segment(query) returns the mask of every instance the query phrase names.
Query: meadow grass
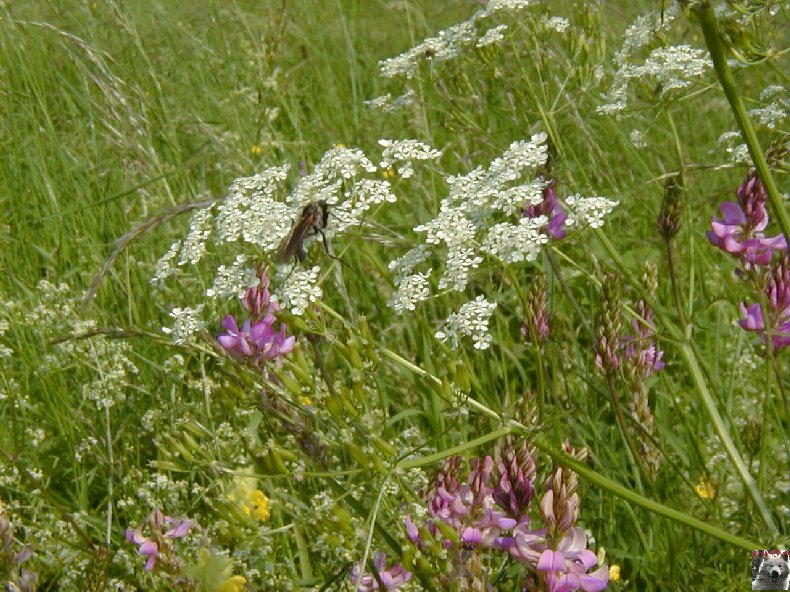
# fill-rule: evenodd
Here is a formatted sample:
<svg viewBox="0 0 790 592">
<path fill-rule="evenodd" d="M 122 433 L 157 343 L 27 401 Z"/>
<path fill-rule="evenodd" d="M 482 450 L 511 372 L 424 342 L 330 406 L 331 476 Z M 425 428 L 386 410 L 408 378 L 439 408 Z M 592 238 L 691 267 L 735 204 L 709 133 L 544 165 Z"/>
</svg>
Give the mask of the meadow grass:
<svg viewBox="0 0 790 592">
<path fill-rule="evenodd" d="M 369 573 L 377 550 L 414 572 L 410 589 L 471 589 L 485 581 L 496 590 L 519 590 L 528 569 L 502 552 L 442 551 L 439 542 L 410 544 L 402 521 L 423 503 L 424 490 L 448 456 L 493 457 L 511 440 L 537 447 L 533 524 L 548 475 L 562 466 L 579 474 L 580 522 L 599 563 L 621 568 L 610 590 L 744 590 L 750 548 L 786 548 L 788 532 L 788 416 L 786 351 L 765 351 L 757 335 L 739 328 L 739 302 L 754 302 L 760 290 L 734 274 L 740 262 L 710 244 L 705 235 L 721 201 L 732 201 L 749 167 L 731 161 L 717 139 L 737 125 L 712 67 L 683 93 L 664 97 L 655 83 L 637 87 L 625 117 L 598 113 L 626 27 L 639 15 L 657 10 L 652 2 L 535 5 L 526 16 L 501 18 L 510 25 L 505 40 L 434 66 L 424 64 L 412 81 L 386 80 L 377 62 L 395 56 L 481 8 L 473 2 L 302 0 L 262 2 L 63 2 L 0 5 L 0 103 L 3 115 L 0 178 L 0 362 L 0 509 L 15 535 L 0 557 L 0 576 L 25 590 L 23 569 L 39 574 L 38 590 L 354 590 L 348 574 L 363 560 Z M 202 265 L 180 267 L 161 287 L 152 285 L 156 261 L 188 231 L 190 214 L 167 215 L 178 204 L 223 198 L 233 180 L 289 162 L 289 189 L 334 146 L 358 147 L 371 156 L 382 139 L 415 138 L 443 152 L 440 159 L 416 164 L 414 177 L 391 180 L 399 202 L 375 206 L 361 224 L 332 239 L 335 261 L 314 241 L 303 267 L 320 266 L 324 296 L 302 315 L 281 313 L 297 348 L 261 369 L 228 355 L 215 342 L 223 315 L 243 313 L 239 302 L 206 299 L 217 269 L 243 251 L 251 268 L 272 256 L 247 244 L 212 244 Z M 542 174 L 555 179 L 557 194 L 603 195 L 620 202 L 600 229 L 574 228 L 567 239 L 550 242 L 534 262 L 507 264 L 487 255 L 462 291 L 440 290 L 431 279 L 431 298 L 398 315 L 388 304 L 394 289 L 389 263 L 425 239 L 412 228 L 435 217 L 448 190 L 445 178 L 487 165 L 512 144 L 545 131 L 552 158 Z M 653 310 L 656 347 L 664 351 L 665 368 L 644 379 L 628 378 L 623 348 L 621 369 L 602 372 L 595 359 L 607 330 L 628 335 L 643 305 Z M 434 336 L 448 315 L 480 295 L 498 305 L 490 320 L 491 346 L 481 351 L 464 339 L 457 350 Z M 158 566 L 149 571 L 124 531 L 146 524 L 155 510 L 194 521 L 186 538 L 160 538 Z M 762 107 L 761 91 L 772 84 L 788 87 L 786 56 L 774 53 L 735 72 L 747 108 Z M 786 50 L 786 2 L 740 26 L 768 47 Z M 204 327 L 182 344 L 161 330 L 172 325 L 171 309 L 203 304 Z M 683 184 L 676 236 L 666 241 L 656 228 L 669 179 Z M 681 14 L 655 43 L 707 46 L 697 19 Z M 418 103 L 390 114 L 369 108 L 363 101 L 406 87 L 417 90 Z M 544 279 L 550 330 L 546 341 L 521 326 L 534 317 Z M 82 299 L 124 235 L 148 220 L 150 224 L 122 245 L 91 299 Z M 756 128 L 762 145 L 787 146 L 787 117 L 781 125 Z M 780 192 L 788 193 L 787 154 L 769 160 Z M 540 19 L 547 12 L 571 19 L 570 32 L 552 31 Z M 628 406 L 639 388 L 648 407 L 645 417 Z M 12 559 L 28 543 L 34 554 L 23 563 Z M 430 260 L 437 273 L 445 264 L 440 250 Z M 746 42 L 731 34 L 733 51 Z"/>
</svg>

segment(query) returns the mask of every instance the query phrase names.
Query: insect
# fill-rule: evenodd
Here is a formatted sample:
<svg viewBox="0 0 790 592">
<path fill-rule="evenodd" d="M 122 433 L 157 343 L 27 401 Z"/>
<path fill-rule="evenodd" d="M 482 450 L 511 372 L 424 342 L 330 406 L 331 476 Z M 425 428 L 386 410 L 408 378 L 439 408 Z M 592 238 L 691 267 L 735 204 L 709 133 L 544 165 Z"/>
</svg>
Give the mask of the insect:
<svg viewBox="0 0 790 592">
<path fill-rule="evenodd" d="M 300 262 L 306 258 L 306 253 L 304 247 L 304 241 L 307 237 L 317 234 L 321 234 L 325 250 L 331 256 L 325 235 L 323 230 L 326 226 L 329 214 L 326 201 L 320 200 L 308 204 L 304 207 L 298 219 L 286 237 L 282 240 L 275 257 L 275 262 L 279 264 L 285 263 L 294 257 Z"/>
</svg>

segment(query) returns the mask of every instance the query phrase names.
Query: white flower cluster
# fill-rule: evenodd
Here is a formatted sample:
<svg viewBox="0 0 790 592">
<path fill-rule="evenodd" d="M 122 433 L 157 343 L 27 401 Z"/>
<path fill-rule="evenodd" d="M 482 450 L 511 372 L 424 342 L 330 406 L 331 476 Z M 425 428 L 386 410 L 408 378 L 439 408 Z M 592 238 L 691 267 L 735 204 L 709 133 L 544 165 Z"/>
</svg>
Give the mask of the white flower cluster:
<svg viewBox="0 0 790 592">
<path fill-rule="evenodd" d="M 211 234 L 212 206 L 199 209 L 194 212 L 190 221 L 190 228 L 189 232 L 181 245 L 180 256 L 178 264 L 181 266 L 189 263 L 193 265 L 197 264 L 206 252 L 206 242 Z"/>
<path fill-rule="evenodd" d="M 541 20 L 541 24 L 546 28 L 561 33 L 565 32 L 570 26 L 570 22 L 566 18 L 560 17 L 543 17 Z"/>
<path fill-rule="evenodd" d="M 614 114 L 624 111 L 627 107 L 629 85 L 641 79 L 650 79 L 660 85 L 660 91 L 662 98 L 673 91 L 686 88 L 711 68 L 712 64 L 705 50 L 685 45 L 662 47 L 653 50 L 640 65 L 638 53 L 668 30 L 670 23 L 678 16 L 678 7 L 673 5 L 664 12 L 663 17 L 656 14 L 643 15 L 637 18 L 626 30 L 622 47 L 615 55 L 614 60 L 616 68 L 612 85 L 604 96 L 606 103 L 598 107 L 597 111 L 602 114 Z"/>
<path fill-rule="evenodd" d="M 728 155 L 729 161 L 734 164 L 753 166 L 747 145 L 738 131 L 731 131 L 723 133 L 718 139 L 717 143 L 724 148 Z"/>
<path fill-rule="evenodd" d="M 0 343 L 0 359 L 5 358 L 9 358 L 14 353 L 13 350 Z M 0 337 L 2 337 L 7 331 L 9 327 L 9 323 L 6 321 L 0 321 Z"/>
<path fill-rule="evenodd" d="M 483 244 L 482 249 L 508 263 L 514 263 L 526 260 L 531 261 L 536 260 L 543 246 L 548 243 L 549 237 L 541 232 L 541 228 L 548 223 L 548 218 L 544 216 L 538 216 L 534 218 L 522 217 L 517 225 L 507 222 L 494 225 L 490 230 Z"/>
<path fill-rule="evenodd" d="M 217 269 L 217 273 L 212 287 L 206 290 L 206 295 L 211 298 L 228 298 L 232 296 L 240 298 L 245 294 L 246 289 L 257 284 L 259 280 L 256 276 L 255 271 L 245 266 L 246 258 L 245 254 L 239 254 L 232 265 L 228 266 L 222 265 Z"/>
<path fill-rule="evenodd" d="M 254 245 L 265 253 L 273 253 L 288 234 L 305 205 L 323 200 L 329 207 L 330 222 L 325 230 L 326 236 L 334 236 L 360 224 L 365 213 L 377 204 L 397 201 L 389 181 L 368 177 L 380 170 L 362 151 L 338 145 L 327 151 L 311 173 L 300 177 L 292 192 L 282 199 L 289 170 L 288 165 L 269 168 L 254 176 L 236 179 L 229 189 L 227 197 L 217 206 L 215 216 L 213 206 L 198 210 L 193 214 L 188 235 L 183 241 L 176 241 L 157 263 L 152 283 L 160 284 L 176 270 L 175 264 L 198 263 L 205 253 L 213 222 L 217 244 L 244 242 Z M 382 140 L 382 166 L 398 165 L 398 173 L 405 178 L 413 174 L 412 161 L 437 159 L 442 153 L 419 141 L 408 140 Z M 244 267 L 246 257 L 240 253 L 233 264 L 218 266 L 213 286 L 205 292 L 210 298 L 240 297 L 249 286 L 254 285 L 254 271 Z M 314 284 L 318 273 L 314 272 L 295 272 L 280 290 L 283 305 L 300 315 L 307 306 L 321 296 L 321 288 Z M 175 321 L 174 327 L 166 331 L 180 344 L 201 327 L 197 320 L 198 309 L 175 308 L 171 314 Z"/>
<path fill-rule="evenodd" d="M 309 270 L 295 270 L 291 272 L 276 292 L 278 303 L 293 314 L 297 316 L 302 315 L 309 305 L 321 298 L 323 293 L 321 288 L 317 281 L 320 270 L 320 267 L 316 266 Z"/>
<path fill-rule="evenodd" d="M 182 308 L 177 307 L 172 310 L 169 315 L 173 320 L 173 327 L 163 327 L 162 331 L 166 334 L 171 335 L 175 344 L 181 344 L 186 343 L 194 334 L 203 329 L 205 325 L 200 317 L 203 306 L 202 304 L 192 308 L 188 307 Z"/>
<path fill-rule="evenodd" d="M 410 89 L 403 94 L 397 97 L 392 97 L 391 93 L 365 101 L 366 106 L 372 109 L 379 110 L 385 113 L 394 113 L 404 108 L 415 104 L 417 97 L 416 92 L 412 89 Z"/>
<path fill-rule="evenodd" d="M 379 165 L 382 169 L 390 169 L 395 163 L 404 163 L 396 169 L 398 173 L 402 178 L 408 178 L 412 176 L 414 172 L 412 165 L 413 160 L 433 160 L 438 159 L 441 155 L 441 151 L 437 150 L 422 142 L 413 139 L 397 140 L 380 139 L 379 143 L 383 148 L 382 155 L 382 159 Z"/>
<path fill-rule="evenodd" d="M 485 8 L 476 12 L 467 20 L 440 31 L 436 37 L 427 38 L 402 54 L 379 62 L 381 76 L 388 78 L 404 77 L 410 79 L 416 75 L 419 64 L 423 61 L 431 62 L 436 64 L 451 60 L 461 55 L 464 49 L 475 45 L 481 47 L 495 43 L 503 39 L 504 25 L 489 29 L 479 36 L 477 32 L 477 26 L 479 21 L 498 12 L 516 12 L 534 3 L 534 0 L 490 0 Z"/>
<path fill-rule="evenodd" d="M 427 271 L 422 273 L 418 272 L 401 278 L 397 283 L 397 288 L 387 305 L 398 313 L 402 313 L 405 310 L 414 311 L 417 303 L 424 301 L 430 296 L 429 279 L 432 270 L 428 269 Z"/>
<path fill-rule="evenodd" d="M 251 177 L 236 179 L 230 187 L 227 198 L 218 206 L 218 212 L 215 221 L 218 243 L 230 243 L 243 240 L 267 251 L 276 249 L 280 241 L 289 231 L 291 209 L 274 196 L 287 178 L 289 166 L 285 166 L 269 168 Z"/>
<path fill-rule="evenodd" d="M 496 44 L 504 39 L 504 31 L 508 28 L 506 24 L 501 24 L 487 30 L 477 41 L 476 47 L 480 48 Z"/>
<path fill-rule="evenodd" d="M 565 200 L 570 211 L 570 215 L 566 221 L 567 225 L 578 224 L 585 225 L 595 228 L 599 228 L 603 226 L 605 217 L 620 203 L 617 201 L 602 197 L 582 197 L 577 194 L 569 196 Z"/>
<path fill-rule="evenodd" d="M 437 245 L 443 243 L 447 246 L 446 266 L 439 283 L 440 290 L 449 287 L 459 292 L 466 288 L 470 271 L 483 262 L 478 250 L 481 243 L 477 236 L 488 228 L 491 216 L 513 215 L 526 205 L 537 205 L 542 202 L 545 183 L 538 178 L 520 182 L 524 176 L 534 174 L 535 170 L 546 163 L 548 156 L 545 133 L 538 133 L 528 141 L 513 142 L 501 157 L 496 158 L 486 171 L 481 166 L 465 175 L 448 177 L 449 195 L 442 200 L 438 217 L 413 229 L 426 234 L 425 243 Z M 545 238 L 528 219 L 517 224 L 506 223 L 493 225 L 482 242 L 483 251 L 500 257 L 505 261 L 533 260 L 544 243 Z"/>
<path fill-rule="evenodd" d="M 790 101 L 788 101 L 785 89 L 779 85 L 772 85 L 765 88 L 760 95 L 760 101 L 767 104 L 763 107 L 750 110 L 749 115 L 754 118 L 757 122 L 771 129 L 777 129 L 782 122 L 788 117 L 788 107 L 790 107 Z"/>
<path fill-rule="evenodd" d="M 474 341 L 474 348 L 482 350 L 487 349 L 492 341 L 492 337 L 489 333 L 489 320 L 497 305 L 487 301 L 485 297 L 481 295 L 474 300 L 466 303 L 457 312 L 450 315 L 441 330 L 435 332 L 435 337 L 443 342 L 448 342 L 452 349 L 457 349 L 460 336 L 470 336 Z"/>
</svg>

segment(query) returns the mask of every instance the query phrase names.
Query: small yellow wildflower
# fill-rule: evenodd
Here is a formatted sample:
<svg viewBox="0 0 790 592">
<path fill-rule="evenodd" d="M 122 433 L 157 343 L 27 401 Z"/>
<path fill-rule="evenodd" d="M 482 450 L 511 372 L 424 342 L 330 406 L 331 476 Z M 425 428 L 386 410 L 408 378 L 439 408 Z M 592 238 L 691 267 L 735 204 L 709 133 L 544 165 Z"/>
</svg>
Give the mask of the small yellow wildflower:
<svg viewBox="0 0 790 592">
<path fill-rule="evenodd" d="M 271 503 L 268 497 L 260 490 L 255 490 L 251 496 L 251 501 L 254 508 L 253 513 L 256 518 L 262 522 L 268 520 L 270 516 Z"/>
<path fill-rule="evenodd" d="M 346 147 L 345 144 L 339 143 L 338 143 L 333 146 L 336 148 L 337 148 L 341 149 Z"/>
<path fill-rule="evenodd" d="M 621 568 L 618 564 L 614 564 L 609 567 L 609 577 L 610 581 L 618 581 L 620 578 Z"/>
<path fill-rule="evenodd" d="M 701 475 L 697 485 L 695 487 L 695 491 L 700 498 L 706 500 L 713 500 L 716 496 L 716 490 L 714 485 L 707 476 Z"/>
<path fill-rule="evenodd" d="M 263 150 L 261 146 L 257 145 L 253 145 L 250 149 L 250 153 L 253 155 L 257 156 L 261 154 Z"/>
<path fill-rule="evenodd" d="M 224 582 L 220 587 L 218 592 L 242 592 L 245 588 L 246 583 L 246 579 L 242 576 L 238 575 L 233 575 Z"/>
<path fill-rule="evenodd" d="M 301 404 L 306 407 L 312 405 L 312 402 L 310 398 L 306 396 L 300 396 L 298 399 Z"/>
<path fill-rule="evenodd" d="M 385 178 L 389 178 L 393 177 L 395 173 L 392 169 L 381 170 L 381 175 Z"/>
</svg>

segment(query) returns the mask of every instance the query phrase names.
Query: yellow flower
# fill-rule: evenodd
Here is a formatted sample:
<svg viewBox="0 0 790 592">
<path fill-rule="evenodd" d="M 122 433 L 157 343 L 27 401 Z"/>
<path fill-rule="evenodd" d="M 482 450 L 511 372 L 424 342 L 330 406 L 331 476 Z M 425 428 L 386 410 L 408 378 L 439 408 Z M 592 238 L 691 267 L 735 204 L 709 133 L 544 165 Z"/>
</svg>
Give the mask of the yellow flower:
<svg viewBox="0 0 790 592">
<path fill-rule="evenodd" d="M 256 156 L 261 154 L 262 152 L 262 147 L 258 145 L 253 145 L 250 149 L 251 154 Z"/>
<path fill-rule="evenodd" d="M 218 592 L 242 592 L 245 588 L 246 583 L 246 579 L 242 576 L 238 575 L 233 575 L 224 582 L 219 588 Z"/>
<path fill-rule="evenodd" d="M 381 175 L 385 178 L 389 178 L 393 177 L 395 173 L 392 169 L 385 169 L 387 170 L 382 170 Z"/>
<path fill-rule="evenodd" d="M 306 407 L 312 405 L 312 402 L 310 398 L 306 396 L 300 396 L 298 399 L 301 404 Z"/>
<path fill-rule="evenodd" d="M 260 490 L 255 490 L 251 496 L 251 501 L 254 508 L 253 513 L 256 518 L 262 522 L 268 520 L 270 516 L 271 503 L 268 497 Z"/>
<path fill-rule="evenodd" d="M 336 148 L 337 148 L 341 149 L 346 147 L 345 144 L 339 143 L 338 143 L 333 146 Z"/>
<path fill-rule="evenodd" d="M 614 564 L 609 567 L 609 579 L 612 581 L 617 581 L 620 579 L 620 575 L 621 569 L 619 565 Z"/>
<path fill-rule="evenodd" d="M 706 500 L 713 500 L 716 496 L 716 490 L 714 485 L 707 476 L 701 475 L 698 483 L 695 487 L 695 491 L 700 498 Z"/>
</svg>

